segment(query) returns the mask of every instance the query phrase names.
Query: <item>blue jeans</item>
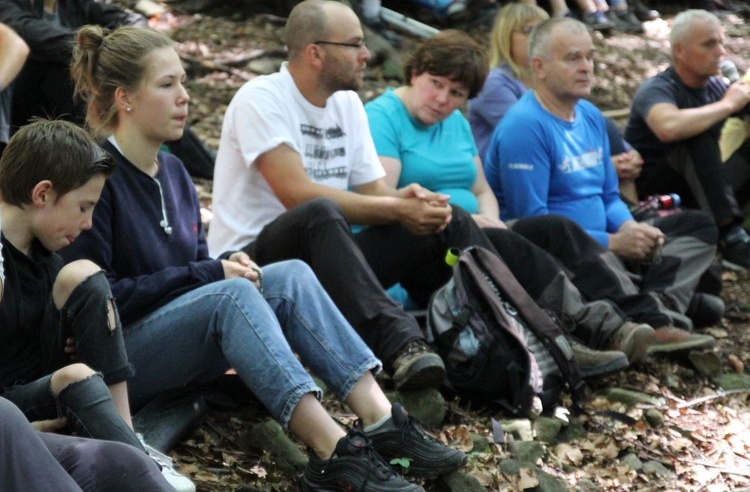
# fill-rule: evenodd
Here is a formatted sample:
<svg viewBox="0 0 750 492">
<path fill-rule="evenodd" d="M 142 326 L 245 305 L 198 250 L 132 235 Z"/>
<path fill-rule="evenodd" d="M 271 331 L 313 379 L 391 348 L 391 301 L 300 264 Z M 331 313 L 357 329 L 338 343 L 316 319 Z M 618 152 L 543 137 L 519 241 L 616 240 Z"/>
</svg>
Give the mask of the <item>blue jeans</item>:
<svg viewBox="0 0 750 492">
<path fill-rule="evenodd" d="M 366 371 L 380 369 L 380 363 L 338 311 L 308 266 L 301 261 L 293 260 L 264 266 L 264 295 L 247 279 L 224 280 L 207 285 L 185 294 L 125 328 L 125 342 L 130 361 L 136 368 L 136 376 L 129 381 L 130 404 L 139 406 L 161 392 L 193 382 L 209 380 L 220 376 L 231 366 L 248 387 L 282 425 L 287 426 L 293 410 L 304 393 L 315 393 L 319 398 L 321 392 L 303 366 L 302 362 L 319 376 L 340 399 L 344 400 Z M 302 363 L 294 356 L 299 355 Z"/>
</svg>

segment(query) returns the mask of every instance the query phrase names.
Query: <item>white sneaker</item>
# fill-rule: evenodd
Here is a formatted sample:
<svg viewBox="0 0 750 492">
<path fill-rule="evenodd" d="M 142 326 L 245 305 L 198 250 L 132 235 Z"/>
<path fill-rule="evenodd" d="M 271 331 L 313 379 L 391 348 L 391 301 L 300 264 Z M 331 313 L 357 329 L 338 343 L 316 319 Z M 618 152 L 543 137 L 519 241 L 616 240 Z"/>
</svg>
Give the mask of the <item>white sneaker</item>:
<svg viewBox="0 0 750 492">
<path fill-rule="evenodd" d="M 196 485 L 188 478 L 175 470 L 172 458 L 165 454 L 157 450 L 143 441 L 139 434 L 139 437 L 148 455 L 160 466 L 162 475 L 173 488 L 178 492 L 196 492 Z"/>
</svg>

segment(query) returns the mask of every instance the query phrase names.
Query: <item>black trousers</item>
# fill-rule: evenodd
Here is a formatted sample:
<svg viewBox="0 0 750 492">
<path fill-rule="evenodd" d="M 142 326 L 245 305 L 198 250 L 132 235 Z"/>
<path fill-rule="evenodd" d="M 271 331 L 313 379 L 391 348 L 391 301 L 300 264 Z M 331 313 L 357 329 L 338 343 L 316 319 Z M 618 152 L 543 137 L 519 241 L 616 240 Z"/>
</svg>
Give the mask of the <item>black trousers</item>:
<svg viewBox="0 0 750 492">
<path fill-rule="evenodd" d="M 712 215 L 719 228 L 733 223 L 741 224 L 745 218 L 741 208 L 750 201 L 750 140 L 744 142 L 726 161 L 722 162 L 719 145 L 716 139 L 709 133 L 704 133 L 673 145 L 667 163 L 659 164 L 653 169 L 645 169 L 642 177 L 637 180 L 637 185 L 639 196 L 667 193 L 677 193 L 681 196 L 683 205 L 689 208 L 698 208 Z"/>
<path fill-rule="evenodd" d="M 481 230 L 469 214 L 455 206 L 453 210 L 453 218 L 447 229 L 438 234 L 417 236 L 399 225 L 373 226 L 353 235 L 341 209 L 330 200 L 317 199 L 298 206 L 280 216 L 264 228 L 257 238 L 244 249 L 260 265 L 293 258 L 301 259 L 309 264 L 336 305 L 368 345 L 389 369 L 395 355 L 409 342 L 424 337 L 417 322 L 386 294 L 385 289 L 399 282 L 419 305 L 426 305 L 432 293 L 450 279 L 451 269 L 445 262 L 446 251 L 452 247 L 462 249 L 472 246 L 481 246 L 494 252 L 504 259 L 514 275 L 533 298 L 562 318 L 571 319 L 580 327 L 580 338 L 600 344 L 623 322 L 623 316 L 609 303 L 585 305 L 579 292 L 566 277 L 559 264 L 545 252 L 518 234 L 504 229 Z"/>
</svg>

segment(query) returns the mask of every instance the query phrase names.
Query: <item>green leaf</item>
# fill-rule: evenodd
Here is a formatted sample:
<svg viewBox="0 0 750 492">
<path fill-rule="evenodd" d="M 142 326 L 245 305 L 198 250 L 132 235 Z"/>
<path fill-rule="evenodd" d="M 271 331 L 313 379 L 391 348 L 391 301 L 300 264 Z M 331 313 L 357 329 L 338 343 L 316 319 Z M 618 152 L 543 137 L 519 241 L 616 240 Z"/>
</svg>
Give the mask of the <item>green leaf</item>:
<svg viewBox="0 0 750 492">
<path fill-rule="evenodd" d="M 400 466 L 406 470 L 408 470 L 410 463 L 413 460 L 410 458 L 394 458 L 388 463 L 390 464 L 396 466 L 394 465 L 399 465 Z"/>
</svg>

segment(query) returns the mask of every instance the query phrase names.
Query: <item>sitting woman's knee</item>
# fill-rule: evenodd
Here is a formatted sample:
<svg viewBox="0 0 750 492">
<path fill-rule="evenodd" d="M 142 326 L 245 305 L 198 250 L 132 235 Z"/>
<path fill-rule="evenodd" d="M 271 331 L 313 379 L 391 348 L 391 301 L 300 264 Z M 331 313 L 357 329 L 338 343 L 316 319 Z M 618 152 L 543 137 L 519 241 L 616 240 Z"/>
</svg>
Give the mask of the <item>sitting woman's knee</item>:
<svg viewBox="0 0 750 492">
<path fill-rule="evenodd" d="M 50 382 L 51 390 L 53 395 L 56 396 L 69 385 L 76 382 L 85 380 L 97 373 L 85 364 L 75 363 L 64 367 L 54 372 L 51 377 Z"/>
<path fill-rule="evenodd" d="M 80 284 L 93 275 L 101 271 L 101 268 L 89 260 L 78 260 L 65 265 L 58 274 L 53 287 L 53 298 L 58 310 L 63 307 L 72 293 Z"/>
<path fill-rule="evenodd" d="M 317 278 L 309 265 L 303 261 L 296 259 L 290 259 L 279 263 L 279 265 L 283 270 L 283 274 L 295 278 L 297 282 L 304 282 L 311 280 L 317 282 Z"/>
</svg>

